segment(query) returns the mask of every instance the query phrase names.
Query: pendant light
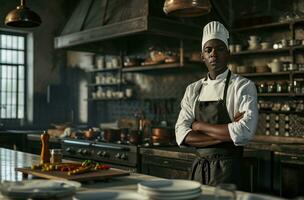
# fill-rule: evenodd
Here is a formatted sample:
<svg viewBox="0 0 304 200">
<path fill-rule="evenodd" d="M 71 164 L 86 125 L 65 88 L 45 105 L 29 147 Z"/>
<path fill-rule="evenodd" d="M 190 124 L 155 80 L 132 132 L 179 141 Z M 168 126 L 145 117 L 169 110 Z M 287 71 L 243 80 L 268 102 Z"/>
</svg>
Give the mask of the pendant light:
<svg viewBox="0 0 304 200">
<path fill-rule="evenodd" d="M 208 14 L 211 10 L 211 5 L 209 0 L 166 0 L 164 4 L 163 10 L 166 14 L 174 16 L 183 17 L 193 17 L 200 16 L 206 14 Z"/>
<path fill-rule="evenodd" d="M 18 27 L 28 28 L 32 27 L 36 27 L 40 25 L 41 24 L 41 20 L 40 16 L 28 8 L 25 4 L 25 0 L 21 0 L 21 2 L 20 6 L 17 6 L 17 8 L 11 11 L 6 15 L 5 19 L 5 23 L 7 26 Z"/>
</svg>

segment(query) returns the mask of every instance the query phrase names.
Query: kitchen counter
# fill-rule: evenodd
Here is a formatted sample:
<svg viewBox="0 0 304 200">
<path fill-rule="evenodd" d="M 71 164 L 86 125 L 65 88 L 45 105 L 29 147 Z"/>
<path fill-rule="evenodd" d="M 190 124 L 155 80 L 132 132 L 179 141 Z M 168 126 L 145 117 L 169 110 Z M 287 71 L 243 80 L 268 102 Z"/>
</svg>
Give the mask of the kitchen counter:
<svg viewBox="0 0 304 200">
<path fill-rule="evenodd" d="M 8 149 L 0 148 L 0 181 L 18 181 L 23 180 L 22 173 L 14 171 L 16 167 L 24 167 L 39 163 L 39 156 L 31 154 Z M 82 185 L 82 190 L 120 190 L 137 191 L 137 183 L 147 180 L 156 179 L 160 179 L 155 177 L 137 173 L 130 173 L 130 175 L 125 177 L 119 177 L 113 178 L 106 182 L 93 182 Z M 213 194 L 214 187 L 206 186 L 202 186 L 203 194 Z M 1 194 L 0 197 L 1 199 Z"/>
<path fill-rule="evenodd" d="M 20 172 L 16 172 L 15 169 L 17 167 L 24 167 L 29 166 L 33 164 L 36 164 L 40 161 L 39 156 L 31 154 L 8 149 L 0 148 L 0 181 L 18 181 L 23 180 L 22 174 Z M 98 191 L 121 190 L 130 191 L 137 191 L 137 185 L 139 182 L 147 180 L 160 179 L 156 177 L 137 173 L 130 173 L 130 176 L 118 177 L 113 178 L 106 182 L 100 181 L 85 183 L 82 184 L 81 191 L 87 191 L 91 190 Z M 214 193 L 214 187 L 205 185 L 202 185 L 202 192 L 205 196 L 198 198 L 198 200 L 203 200 L 213 199 L 212 196 Z M 236 195 L 249 194 L 244 192 L 238 191 Z M 205 198 L 208 196 L 210 198 Z M 1 200 L 1 193 L 0 198 Z"/>
</svg>

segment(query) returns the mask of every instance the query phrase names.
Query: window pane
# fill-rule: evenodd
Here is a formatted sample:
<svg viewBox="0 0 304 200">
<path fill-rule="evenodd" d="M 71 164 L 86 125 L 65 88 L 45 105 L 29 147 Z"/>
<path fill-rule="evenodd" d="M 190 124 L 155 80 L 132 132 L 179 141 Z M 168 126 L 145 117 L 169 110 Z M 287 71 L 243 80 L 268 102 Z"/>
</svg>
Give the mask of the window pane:
<svg viewBox="0 0 304 200">
<path fill-rule="evenodd" d="M 17 93 L 12 93 L 12 103 L 11 101 L 12 105 L 16 105 L 17 103 Z"/>
<path fill-rule="evenodd" d="M 23 51 L 19 51 L 18 54 L 18 62 L 16 63 L 20 64 L 24 64 L 24 52 Z"/>
<path fill-rule="evenodd" d="M 5 105 L 7 101 L 6 100 L 6 93 L 5 92 L 1 92 L 1 100 L 2 104 L 4 104 Z"/>
<path fill-rule="evenodd" d="M 13 51 L 11 50 L 7 50 L 6 53 L 6 63 L 12 63 L 12 59 L 13 55 L 12 57 Z"/>
<path fill-rule="evenodd" d="M 18 85 L 18 91 L 20 92 L 24 92 L 24 81 L 23 80 L 19 80 Z"/>
<path fill-rule="evenodd" d="M 8 35 L 7 36 L 7 48 L 12 48 L 12 36 Z"/>
<path fill-rule="evenodd" d="M 7 76 L 7 66 L 5 65 L 3 65 L 1 71 L 1 77 L 5 79 Z"/>
<path fill-rule="evenodd" d="M 18 63 L 18 52 L 16 51 L 12 51 L 12 61 L 9 63 L 16 64 Z"/>
<path fill-rule="evenodd" d="M 6 114 L 7 118 L 11 118 L 12 114 L 12 106 L 11 105 L 7 105 L 6 110 Z"/>
<path fill-rule="evenodd" d="M 24 105 L 24 93 L 18 93 L 18 104 Z"/>
<path fill-rule="evenodd" d="M 6 63 L 7 61 L 7 57 L 6 56 L 7 52 L 6 54 L 7 50 L 1 50 L 1 61 L 2 63 Z"/>
<path fill-rule="evenodd" d="M 1 107 L 1 118 L 6 118 L 6 108 L 2 106 Z"/>
<path fill-rule="evenodd" d="M 19 78 L 18 76 L 19 79 L 24 79 L 24 66 L 19 66 L 19 76 L 18 74 Z"/>
<path fill-rule="evenodd" d="M 18 43 L 17 45 L 18 39 L 18 37 L 16 36 L 12 36 L 12 47 L 13 49 L 17 49 L 18 47 Z"/>
<path fill-rule="evenodd" d="M 14 105 L 12 105 L 11 110 L 12 111 L 11 116 L 12 118 L 16 118 L 16 114 L 17 110 L 16 111 L 17 107 Z"/>
<path fill-rule="evenodd" d="M 12 69 L 12 77 L 13 79 L 17 79 L 17 67 L 13 66 Z"/>
<path fill-rule="evenodd" d="M 18 118 L 24 118 L 24 107 L 21 105 L 19 105 L 18 108 Z"/>
<path fill-rule="evenodd" d="M 24 50 L 24 38 L 22 37 L 18 37 L 18 49 Z"/>
<path fill-rule="evenodd" d="M 7 78 L 12 78 L 12 68 L 8 66 L 7 69 Z"/>
<path fill-rule="evenodd" d="M 13 93 L 9 92 L 7 94 L 7 104 L 11 104 L 12 100 L 12 94 Z"/>
<path fill-rule="evenodd" d="M 7 44 L 6 37 L 7 39 L 6 35 L 1 35 L 1 44 L 2 48 L 6 48 L 7 46 Z"/>
<path fill-rule="evenodd" d="M 6 91 L 7 84 L 5 83 L 7 83 L 6 80 L 7 79 L 2 79 L 1 82 L 1 90 L 2 92 Z"/>
<path fill-rule="evenodd" d="M 17 91 L 17 80 L 12 80 L 12 90 L 15 94 Z"/>
</svg>

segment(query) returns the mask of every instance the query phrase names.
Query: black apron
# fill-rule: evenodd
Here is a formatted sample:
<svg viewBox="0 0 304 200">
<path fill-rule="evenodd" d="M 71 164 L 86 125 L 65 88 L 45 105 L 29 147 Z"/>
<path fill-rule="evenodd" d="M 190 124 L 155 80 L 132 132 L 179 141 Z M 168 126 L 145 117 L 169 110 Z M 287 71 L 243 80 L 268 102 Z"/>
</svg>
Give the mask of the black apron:
<svg viewBox="0 0 304 200">
<path fill-rule="evenodd" d="M 232 142 L 225 142 L 218 144 L 209 146 L 205 148 L 197 148 L 196 152 L 198 157 L 193 161 L 192 170 L 190 179 L 198 181 L 203 184 L 210 185 L 214 186 L 220 183 L 233 183 L 238 185 L 240 174 L 240 162 L 244 148 L 235 146 Z M 226 124 L 231 122 L 226 106 L 226 99 L 231 73 L 229 69 L 226 79 L 223 97 L 224 98 L 217 101 L 201 101 L 197 100 L 195 107 L 195 121 L 201 121 L 206 122 L 212 124 Z M 201 89 L 200 87 L 197 95 L 200 95 Z"/>
</svg>

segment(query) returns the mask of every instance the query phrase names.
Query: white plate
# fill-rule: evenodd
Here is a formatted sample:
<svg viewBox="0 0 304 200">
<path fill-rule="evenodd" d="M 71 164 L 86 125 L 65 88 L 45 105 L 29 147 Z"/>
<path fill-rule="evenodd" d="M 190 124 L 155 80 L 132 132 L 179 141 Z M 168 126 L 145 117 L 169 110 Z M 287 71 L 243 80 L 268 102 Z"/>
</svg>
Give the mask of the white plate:
<svg viewBox="0 0 304 200">
<path fill-rule="evenodd" d="M 38 179 L 40 180 L 27 180 L 15 182 L 10 182 L 8 181 L 4 182 L 0 185 L 0 189 L 3 195 L 6 196 L 16 198 L 53 198 L 72 196 L 75 192 L 75 191 L 81 187 L 80 183 L 74 181 L 52 180 Z"/>
<path fill-rule="evenodd" d="M 74 196 L 73 200 L 96 200 L 100 199 L 115 200 L 149 200 L 147 199 L 149 198 L 135 192 L 125 191 L 119 190 L 121 191 L 89 191 L 76 193 L 75 198 Z"/>
<path fill-rule="evenodd" d="M 145 190 L 153 191 L 158 192 L 182 192 L 198 190 L 200 187 L 201 189 L 201 183 L 194 181 L 187 180 L 171 179 L 165 179 L 160 180 L 156 180 L 146 181 L 138 183 L 138 188 Z"/>
<path fill-rule="evenodd" d="M 148 197 L 149 199 L 158 200 L 185 200 L 196 199 L 202 195 L 201 193 L 196 193 L 194 194 L 185 195 L 179 196 L 145 196 Z"/>
<path fill-rule="evenodd" d="M 201 190 L 201 188 L 196 189 L 198 190 L 185 191 L 179 192 L 180 191 L 174 192 L 159 192 L 155 191 L 147 190 L 140 188 L 138 188 L 138 193 L 148 196 L 155 196 L 172 197 L 177 196 L 190 195 L 199 193 L 203 192 Z"/>
</svg>

